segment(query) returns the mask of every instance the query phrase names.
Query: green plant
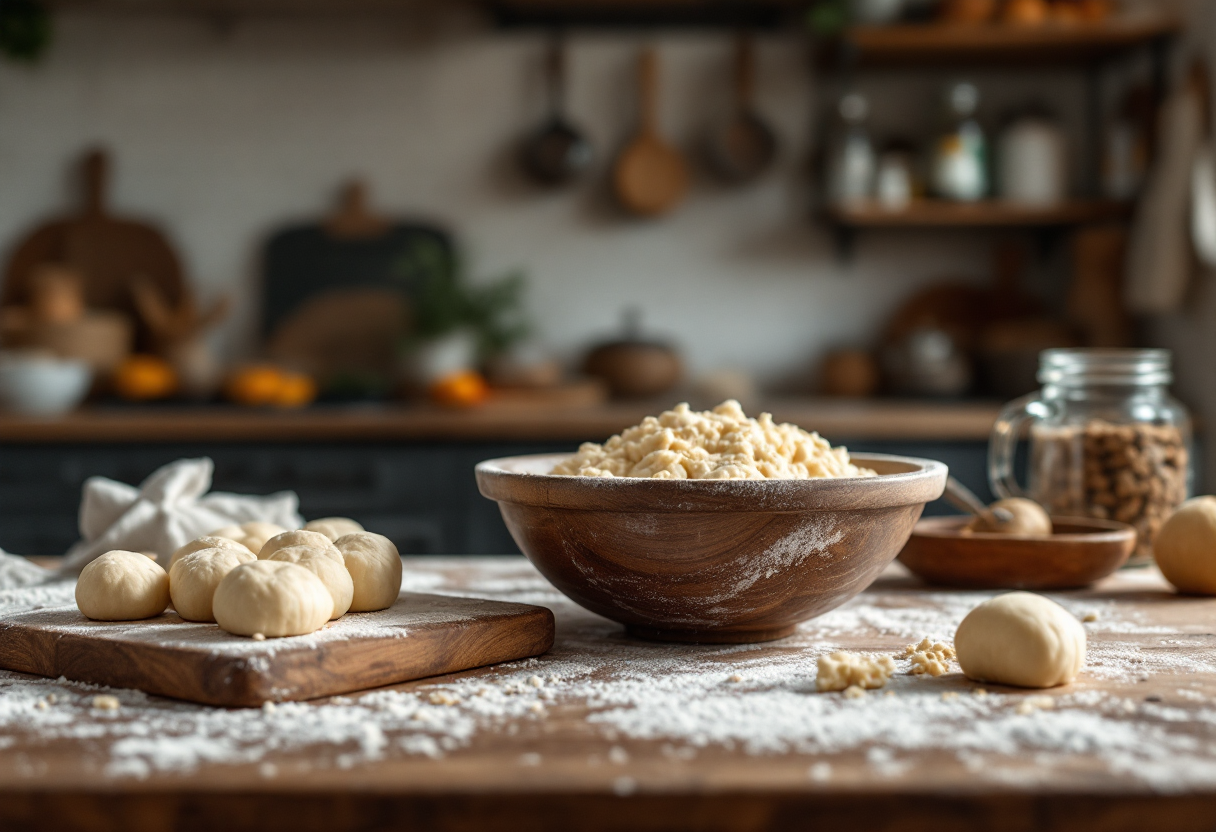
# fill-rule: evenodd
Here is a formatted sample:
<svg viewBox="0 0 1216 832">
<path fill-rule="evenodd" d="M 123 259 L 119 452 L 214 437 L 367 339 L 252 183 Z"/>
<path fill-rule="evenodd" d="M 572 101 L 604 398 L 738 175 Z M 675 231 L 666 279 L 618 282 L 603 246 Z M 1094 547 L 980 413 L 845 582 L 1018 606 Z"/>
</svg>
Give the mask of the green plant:
<svg viewBox="0 0 1216 832">
<path fill-rule="evenodd" d="M 523 297 L 526 287 L 526 275 L 517 271 L 483 285 L 471 286 L 465 281 L 463 263 L 459 256 L 436 241 L 421 239 L 414 242 L 399 264 L 397 275 L 413 301 L 411 336 L 405 345 L 407 349 L 467 327 L 477 335 L 480 356 L 483 360 L 506 352 L 530 333 L 531 327 L 523 312 Z"/>
<path fill-rule="evenodd" d="M 807 24 L 812 33 L 818 37 L 829 38 L 837 36 L 846 28 L 849 18 L 849 13 L 846 0 L 818 0 L 807 11 Z"/>
<path fill-rule="evenodd" d="M 52 38 L 52 21 L 50 13 L 39 0 L 0 0 L 0 53 L 12 59 L 28 63 L 34 62 L 45 52 Z"/>
</svg>

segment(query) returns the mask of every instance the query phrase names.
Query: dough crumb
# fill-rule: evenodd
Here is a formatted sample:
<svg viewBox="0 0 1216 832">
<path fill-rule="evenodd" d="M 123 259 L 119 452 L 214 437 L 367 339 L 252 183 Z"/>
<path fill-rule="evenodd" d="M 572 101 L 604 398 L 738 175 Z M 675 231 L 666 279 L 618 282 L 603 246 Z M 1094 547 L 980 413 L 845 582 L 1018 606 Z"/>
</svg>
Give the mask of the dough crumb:
<svg viewBox="0 0 1216 832">
<path fill-rule="evenodd" d="M 535 688 L 540 688 L 544 686 L 544 681 L 540 676 L 533 675 L 528 679 L 528 683 Z"/>
<path fill-rule="evenodd" d="M 744 677 L 738 673 L 734 673 L 730 676 L 729 676 L 727 681 L 733 683 L 738 683 L 744 681 Z"/>
<path fill-rule="evenodd" d="M 867 689 L 881 688 L 887 683 L 895 669 L 894 660 L 889 656 L 873 656 L 842 651 L 838 651 L 818 658 L 818 669 L 816 681 L 816 687 L 819 692 L 836 691 L 843 691 L 852 686 Z"/>
<path fill-rule="evenodd" d="M 989 695 L 989 691 L 982 687 L 977 687 L 972 690 L 972 694 L 977 697 L 983 698 Z"/>
<path fill-rule="evenodd" d="M 551 473 L 555 475 L 673 479 L 798 479 L 875 476 L 875 472 L 852 464 L 846 448 L 835 447 L 818 435 L 791 424 L 776 424 L 769 413 L 762 413 L 758 419 L 747 417 L 738 401 L 727 400 L 710 411 L 692 411 L 686 402 L 656 417 L 651 415 L 602 444 L 584 442 L 576 455 L 558 464 Z"/>
<path fill-rule="evenodd" d="M 121 705 L 120 701 L 116 696 L 110 695 L 99 695 L 93 697 L 91 705 L 93 709 L 106 710 L 118 710 Z"/>
<path fill-rule="evenodd" d="M 537 701 L 530 704 L 528 710 L 535 714 L 543 714 L 545 711 L 545 705 L 541 702 Z"/>
<path fill-rule="evenodd" d="M 46 700 L 40 700 L 35 703 L 35 708 L 39 710 L 45 710 L 49 707 Z"/>
<path fill-rule="evenodd" d="M 56 703 L 58 698 L 55 693 L 51 693 L 46 696 L 46 700 L 48 704 L 52 705 Z"/>
<path fill-rule="evenodd" d="M 265 701 L 261 707 L 264 714 L 273 714 L 276 710 L 276 704 L 272 701 Z"/>
<path fill-rule="evenodd" d="M 951 701 L 959 699 L 960 695 L 958 691 L 946 691 L 941 694 L 941 699 L 944 701 Z"/>
<path fill-rule="evenodd" d="M 932 642 L 929 637 L 924 637 L 920 643 L 907 645 L 901 657 L 910 658 L 911 662 L 909 673 L 913 675 L 927 675 L 935 677 L 940 676 L 949 671 L 949 663 L 956 658 L 954 648 L 941 642 Z"/>
<path fill-rule="evenodd" d="M 1095 622 L 1099 620 L 1099 616 L 1097 612 L 1091 612 L 1086 613 L 1081 620 L 1086 623 L 1090 623 Z"/>
<path fill-rule="evenodd" d="M 1029 715 L 1040 710 L 1050 710 L 1055 708 L 1055 700 L 1049 696 L 1031 696 L 1021 701 L 1016 708 L 1016 713 L 1020 715 Z"/>
<path fill-rule="evenodd" d="M 263 641 L 267 638 L 263 633 L 257 632 L 259 633 L 255 633 L 250 637 L 255 641 Z"/>
<path fill-rule="evenodd" d="M 462 701 L 460 697 L 446 691 L 432 691 L 428 696 L 428 701 L 434 705 L 455 706 Z"/>
<path fill-rule="evenodd" d="M 850 685 L 842 692 L 845 699 L 858 699 L 863 698 L 866 694 L 864 689 L 857 685 Z"/>
</svg>

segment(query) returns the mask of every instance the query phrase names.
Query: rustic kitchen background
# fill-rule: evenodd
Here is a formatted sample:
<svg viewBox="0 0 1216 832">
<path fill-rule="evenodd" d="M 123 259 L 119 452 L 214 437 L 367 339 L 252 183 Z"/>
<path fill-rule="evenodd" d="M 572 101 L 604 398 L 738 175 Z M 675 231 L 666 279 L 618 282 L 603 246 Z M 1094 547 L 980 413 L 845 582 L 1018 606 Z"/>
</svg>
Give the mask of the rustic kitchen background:
<svg viewBox="0 0 1216 832">
<path fill-rule="evenodd" d="M 801 7 L 719 16 L 720 4 L 686 4 L 664 18 L 647 3 L 626 4 L 625 25 L 564 19 L 564 111 L 594 152 L 584 173 L 558 188 L 539 185 L 519 164 L 520 143 L 547 121 L 546 67 L 558 13 L 523 21 L 470 4 L 364 4 L 320 14 L 305 4 L 183 2 L 170 11 L 136 0 L 95 0 L 54 6 L 52 43 L 38 60 L 0 63 L 0 239 L 9 257 L 40 222 L 81 211 L 84 154 L 103 147 L 93 162 L 109 213 L 153 223 L 176 251 L 196 306 L 185 328 L 216 312 L 204 340 L 230 373 L 265 353 L 270 240 L 289 226 L 332 226 L 341 201 L 363 193 L 375 238 L 389 222 L 438 229 L 462 252 L 463 279 L 482 289 L 522 275 L 521 304 L 531 335 L 515 351 L 521 366 L 559 364 L 572 380 L 590 346 L 619 337 L 629 320 L 645 343 L 674 346 L 684 367 L 678 385 L 652 398 L 603 404 L 573 381 L 556 398 L 468 408 L 322 401 L 300 411 L 233 411 L 232 404 L 116 403 L 108 392 L 79 414 L 51 419 L 0 416 L 0 547 L 29 554 L 60 554 L 75 538 L 74 515 L 83 478 L 98 474 L 132 482 L 179 455 L 212 456 L 218 489 L 252 492 L 296 488 L 307 515 L 348 514 L 393 537 L 403 552 L 513 552 L 493 506 L 475 495 L 472 463 L 503 451 L 559 449 L 605 436 L 682 397 L 704 405 L 732 394 L 856 449 L 906 451 L 940 459 L 983 494 L 986 436 L 1000 401 L 1026 391 L 1024 361 L 993 365 L 974 359 L 966 379 L 952 379 L 949 355 L 921 386 L 908 385 L 907 354 L 934 347 L 898 341 L 917 294 L 944 282 L 1014 291 L 1001 301 L 1037 299 L 1032 326 L 1008 329 L 1017 348 L 1030 355 L 1083 327 L 1098 300 L 1076 298 L 1079 229 L 1127 222 L 1131 204 L 1109 198 L 1100 165 L 1129 91 L 1139 86 L 1160 97 L 1187 83 L 1194 58 L 1207 56 L 1216 40 L 1216 8 L 1205 2 L 1125 4 L 1167 22 L 1102 50 L 1100 63 L 1070 46 L 1009 61 L 976 59 L 858 61 L 811 41 L 818 19 Z M 912 140 L 918 158 L 946 128 L 943 91 L 962 81 L 973 83 L 990 149 L 1014 116 L 1033 104 L 1064 137 L 1068 202 L 1031 220 L 1007 214 L 894 221 L 881 213 L 827 209 L 829 168 L 853 117 L 877 151 Z M 620 208 L 612 187 L 616 155 L 638 131 L 638 50 L 653 49 L 659 134 L 687 158 L 688 190 L 667 214 L 643 219 Z M 1161 315 L 1124 319 L 1126 343 L 1173 347 L 1180 394 L 1204 422 L 1216 413 L 1211 357 L 1216 354 L 1216 298 L 1197 264 L 1183 305 Z M 752 106 L 776 139 L 775 160 L 753 180 L 735 184 L 713 174 L 699 152 L 706 135 L 732 113 L 737 23 L 743 18 L 754 35 Z M 861 114 L 837 106 L 849 91 L 864 99 Z M 1118 287 L 1121 276 L 1102 272 L 1097 283 Z"/>
</svg>

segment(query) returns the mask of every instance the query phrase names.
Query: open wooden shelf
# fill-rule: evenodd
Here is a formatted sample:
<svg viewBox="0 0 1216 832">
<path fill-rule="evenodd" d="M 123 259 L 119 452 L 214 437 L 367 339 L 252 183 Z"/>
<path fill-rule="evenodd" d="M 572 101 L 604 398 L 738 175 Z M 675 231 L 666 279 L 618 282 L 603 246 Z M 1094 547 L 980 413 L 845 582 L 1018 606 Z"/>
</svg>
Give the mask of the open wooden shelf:
<svg viewBox="0 0 1216 832">
<path fill-rule="evenodd" d="M 964 25 L 920 24 L 850 27 L 840 43 L 860 65 L 879 66 L 932 65 L 1039 65 L 1085 64 L 1111 57 L 1125 51 L 1165 40 L 1179 31 L 1178 19 L 1157 15 L 1115 17 L 1102 23 L 1024 25 L 990 24 Z"/>
<path fill-rule="evenodd" d="M 1132 203 L 1106 200 L 1071 200 L 1056 206 L 1039 207 L 995 200 L 989 200 L 973 203 L 960 203 L 941 200 L 924 199 L 912 202 L 906 209 L 893 210 L 874 202 L 858 203 L 845 206 L 834 206 L 826 210 L 826 217 L 839 226 L 856 229 L 871 228 L 956 228 L 979 227 L 1006 228 L 1036 228 L 1071 225 L 1125 218 L 1131 215 Z"/>
</svg>

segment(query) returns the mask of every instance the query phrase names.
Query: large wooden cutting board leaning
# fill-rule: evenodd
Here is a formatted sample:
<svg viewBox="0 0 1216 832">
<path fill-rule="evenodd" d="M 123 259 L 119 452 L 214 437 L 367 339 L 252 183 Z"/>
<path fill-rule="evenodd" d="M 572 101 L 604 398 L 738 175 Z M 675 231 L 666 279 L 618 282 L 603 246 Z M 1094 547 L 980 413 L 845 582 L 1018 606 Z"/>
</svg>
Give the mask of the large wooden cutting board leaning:
<svg viewBox="0 0 1216 832">
<path fill-rule="evenodd" d="M 257 706 L 267 701 L 295 701 L 340 694 L 539 655 L 550 649 L 554 639 L 554 617 L 549 609 L 529 605 L 406 592 L 391 609 L 369 613 L 351 613 L 309 636 L 260 641 L 229 635 L 213 624 L 186 622 L 170 612 L 144 622 L 98 622 L 85 619 L 73 605 L 30 610 L 0 622 L 0 667 L 22 672 L 140 690 L 169 697 L 218 706 Z"/>
</svg>

